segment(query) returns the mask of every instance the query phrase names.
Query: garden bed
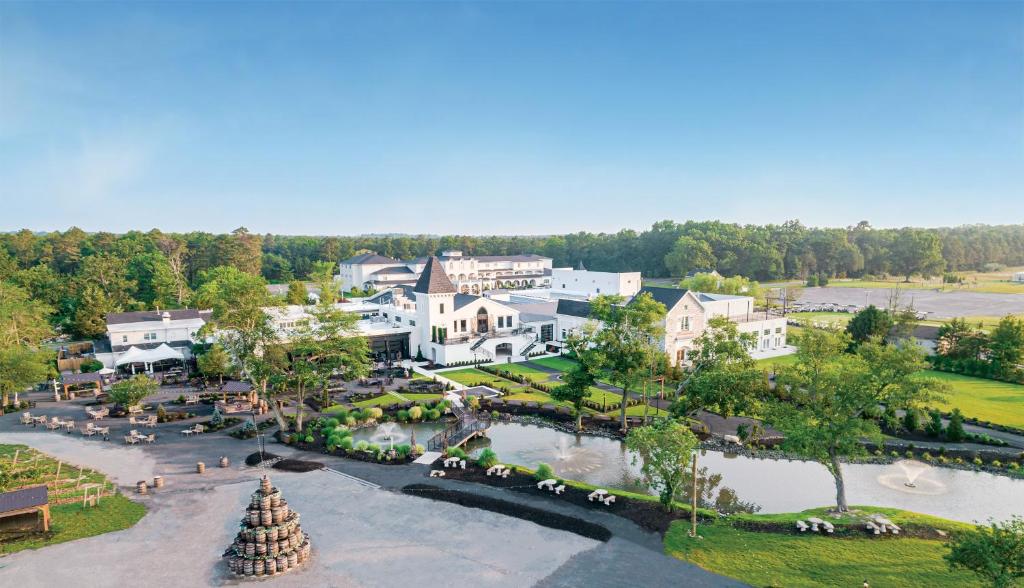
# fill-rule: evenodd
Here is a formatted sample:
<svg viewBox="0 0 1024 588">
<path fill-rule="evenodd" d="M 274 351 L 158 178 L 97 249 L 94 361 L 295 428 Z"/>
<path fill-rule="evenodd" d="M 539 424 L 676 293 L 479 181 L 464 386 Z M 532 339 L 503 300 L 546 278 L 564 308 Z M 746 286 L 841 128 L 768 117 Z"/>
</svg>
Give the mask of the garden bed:
<svg viewBox="0 0 1024 588">
<path fill-rule="evenodd" d="M 574 533 L 581 536 L 604 542 L 609 540 L 613 534 L 606 528 L 584 520 L 516 503 L 456 490 L 444 489 L 437 486 L 425 484 L 411 484 L 402 488 L 403 493 L 410 495 L 457 504 L 464 507 L 480 509 L 528 521 L 546 527 Z"/>
<path fill-rule="evenodd" d="M 509 477 L 487 476 L 485 470 L 475 465 L 470 465 L 465 469 L 446 469 L 446 478 L 478 483 L 544 497 L 589 509 L 617 515 L 630 520 L 646 530 L 662 534 L 666 532 L 674 520 L 689 519 L 690 513 L 686 506 L 680 505 L 672 511 L 666 511 L 654 496 L 647 498 L 637 494 L 617 490 L 609 489 L 609 493 L 616 495 L 616 500 L 611 506 L 597 501 L 590 501 L 587 497 L 596 487 L 561 479 L 559 483 L 566 483 L 566 489 L 562 494 L 556 495 L 551 491 L 537 489 L 537 480 L 529 470 L 516 466 L 512 466 L 513 472 Z M 710 511 L 698 510 L 700 520 L 709 520 L 716 515 Z"/>
</svg>

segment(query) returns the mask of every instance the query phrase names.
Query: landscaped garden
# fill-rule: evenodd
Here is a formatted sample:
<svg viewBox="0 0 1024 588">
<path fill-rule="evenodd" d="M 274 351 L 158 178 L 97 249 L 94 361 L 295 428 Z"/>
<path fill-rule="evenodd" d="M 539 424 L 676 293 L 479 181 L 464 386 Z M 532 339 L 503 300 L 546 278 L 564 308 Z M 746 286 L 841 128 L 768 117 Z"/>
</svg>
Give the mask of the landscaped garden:
<svg viewBox="0 0 1024 588">
<path fill-rule="evenodd" d="M 0 553 L 11 553 L 25 549 L 32 549 L 124 529 L 132 526 L 145 515 L 146 508 L 116 492 L 116 487 L 102 473 L 68 464 L 23 445 L 0 445 L 0 492 L 41 484 L 47 485 L 51 517 L 50 531 L 46 532 L 11 533 L 0 537 Z M 99 496 L 94 505 L 83 505 L 87 491 L 90 496 Z"/>
<path fill-rule="evenodd" d="M 960 409 L 964 415 L 985 421 L 1024 429 L 1024 385 L 930 370 L 925 370 L 922 374 L 942 380 L 950 386 L 950 394 L 944 401 L 933 404 L 944 410 Z"/>
</svg>

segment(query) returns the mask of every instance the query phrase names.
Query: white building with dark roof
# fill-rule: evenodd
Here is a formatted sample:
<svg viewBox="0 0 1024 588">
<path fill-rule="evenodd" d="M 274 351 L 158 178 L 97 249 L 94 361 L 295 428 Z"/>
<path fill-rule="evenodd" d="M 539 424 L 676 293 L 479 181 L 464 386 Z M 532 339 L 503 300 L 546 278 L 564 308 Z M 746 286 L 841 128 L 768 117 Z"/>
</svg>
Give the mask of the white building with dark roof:
<svg viewBox="0 0 1024 588">
<path fill-rule="evenodd" d="M 533 254 L 494 256 L 467 256 L 456 250 L 449 250 L 434 258 L 419 258 L 408 261 L 400 261 L 373 253 L 366 253 L 355 256 L 340 263 L 337 278 L 342 291 L 372 288 L 377 290 L 416 283 L 430 259 L 437 259 L 446 275 L 459 293 L 478 295 L 493 288 L 545 288 L 551 286 L 552 259 Z"/>
<path fill-rule="evenodd" d="M 173 310 L 109 313 L 106 318 L 107 328 L 107 340 L 96 342 L 96 358 L 109 368 L 114 369 L 153 371 L 155 365 L 165 362 L 176 363 L 192 358 L 192 346 L 200 341 L 198 333 L 210 318 L 211 311 L 204 311 L 193 309 L 177 309 Z"/>
</svg>

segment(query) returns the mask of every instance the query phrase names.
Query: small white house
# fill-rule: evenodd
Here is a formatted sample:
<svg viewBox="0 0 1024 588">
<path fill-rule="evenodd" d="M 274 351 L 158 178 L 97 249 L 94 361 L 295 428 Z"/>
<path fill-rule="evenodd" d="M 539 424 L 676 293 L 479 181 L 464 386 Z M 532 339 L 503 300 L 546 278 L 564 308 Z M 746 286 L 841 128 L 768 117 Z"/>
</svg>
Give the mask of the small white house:
<svg viewBox="0 0 1024 588">
<path fill-rule="evenodd" d="M 1024 272 L 1017 272 L 1012 275 L 1011 281 L 1019 283 L 1024 283 Z"/>
<path fill-rule="evenodd" d="M 198 332 L 206 324 L 211 312 L 192 309 L 111 313 L 107 315 L 107 340 L 96 342 L 96 358 L 108 368 L 126 371 L 153 371 L 154 366 L 163 362 L 185 361 L 192 357 L 192 345 L 199 341 Z"/>
</svg>

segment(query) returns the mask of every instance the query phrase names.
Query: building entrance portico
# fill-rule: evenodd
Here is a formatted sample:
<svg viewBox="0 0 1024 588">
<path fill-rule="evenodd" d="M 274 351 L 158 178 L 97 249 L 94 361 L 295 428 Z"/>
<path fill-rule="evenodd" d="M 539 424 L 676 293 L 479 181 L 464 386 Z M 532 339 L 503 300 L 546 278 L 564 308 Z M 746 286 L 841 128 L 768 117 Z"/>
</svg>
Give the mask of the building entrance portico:
<svg viewBox="0 0 1024 588">
<path fill-rule="evenodd" d="M 488 314 L 486 308 L 480 308 L 477 312 L 477 327 L 476 329 L 477 333 L 487 333 L 489 329 Z"/>
</svg>

